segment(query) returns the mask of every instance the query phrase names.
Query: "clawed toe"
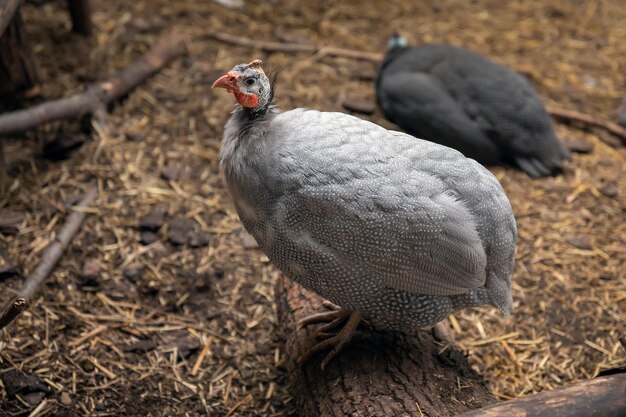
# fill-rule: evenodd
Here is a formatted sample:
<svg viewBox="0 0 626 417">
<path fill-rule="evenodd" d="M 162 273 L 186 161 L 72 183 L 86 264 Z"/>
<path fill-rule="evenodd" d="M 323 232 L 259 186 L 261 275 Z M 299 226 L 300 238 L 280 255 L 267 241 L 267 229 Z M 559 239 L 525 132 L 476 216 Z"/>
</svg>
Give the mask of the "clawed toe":
<svg viewBox="0 0 626 417">
<path fill-rule="evenodd" d="M 300 321 L 300 323 L 304 322 L 311 323 L 320 322 L 321 315 L 325 315 L 325 317 L 330 317 L 328 313 L 342 313 L 339 315 L 333 315 L 331 321 L 320 328 L 316 334 L 316 337 L 326 338 L 310 348 L 300 357 L 299 362 L 303 364 L 316 354 L 327 349 L 332 348 L 325 356 L 320 365 L 322 369 L 348 344 L 357 333 L 357 328 L 362 319 L 362 314 L 358 312 L 350 312 L 343 310 L 338 310 L 331 312 L 318 314 L 306 318 Z M 345 321 L 345 323 L 341 330 L 336 334 L 328 333 L 328 331 L 340 325 Z"/>
<path fill-rule="evenodd" d="M 311 315 L 302 319 L 298 321 L 297 325 L 298 329 L 300 329 L 309 325 L 322 322 L 327 322 L 332 323 L 346 315 L 345 311 L 341 310 L 333 310 L 335 311 L 324 312 Z"/>
</svg>

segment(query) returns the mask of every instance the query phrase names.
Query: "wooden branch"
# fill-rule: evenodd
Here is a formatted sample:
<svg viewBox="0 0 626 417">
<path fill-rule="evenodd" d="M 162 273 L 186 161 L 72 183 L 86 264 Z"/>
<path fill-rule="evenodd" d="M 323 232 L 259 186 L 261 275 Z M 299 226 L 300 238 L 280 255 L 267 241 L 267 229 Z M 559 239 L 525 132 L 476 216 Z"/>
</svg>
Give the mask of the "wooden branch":
<svg viewBox="0 0 626 417">
<path fill-rule="evenodd" d="M 570 120 L 582 122 L 592 126 L 603 128 L 621 139 L 621 140 L 626 142 L 626 129 L 613 122 L 604 121 L 590 115 L 575 111 L 548 106 L 547 109 L 552 116 L 559 119 Z"/>
<path fill-rule="evenodd" d="M 28 303 L 26 299 L 21 297 L 17 297 L 12 300 L 8 303 L 8 306 L 3 309 L 0 318 L 0 330 L 4 328 L 8 325 L 28 307 Z"/>
<path fill-rule="evenodd" d="M 96 200 L 98 193 L 97 185 L 92 185 L 83 198 L 75 207 L 77 210 L 72 212 L 68 217 L 65 223 L 56 236 L 55 240 L 48 246 L 43 254 L 39 264 L 35 270 L 28 276 L 18 294 L 28 300 L 32 299 L 41 283 L 47 278 L 56 265 L 62 254 L 72 239 L 81 227 L 86 217 L 87 212 L 81 209 L 88 207 Z"/>
<path fill-rule="evenodd" d="M 591 416 L 598 417 L 621 416 L 626 415 L 626 373 L 620 373 L 582 382 L 568 386 L 508 401 L 492 406 L 463 414 L 458 417 L 498 417 L 502 416 L 513 417 L 584 417 Z"/>
<path fill-rule="evenodd" d="M 68 0 L 68 7 L 72 22 L 72 30 L 75 32 L 85 36 L 91 36 L 93 31 L 93 27 L 91 19 L 91 4 L 90 0 Z"/>
<path fill-rule="evenodd" d="M 451 416 L 495 402 L 481 377 L 471 369 L 464 355 L 457 348 L 444 346 L 435 341 L 431 332 L 424 331 L 413 337 L 396 334 L 366 331 L 364 340 L 354 341 L 346 347 L 321 372 L 320 365 L 321 357 L 315 357 L 301 367 L 297 358 L 313 344 L 311 329 L 296 329 L 296 321 L 312 313 L 322 311 L 322 299 L 286 278 L 281 278 L 276 289 L 278 324 L 280 333 L 285 343 L 286 363 L 297 403 L 300 416 L 392 416 Z"/>
<path fill-rule="evenodd" d="M 88 114 L 92 114 L 104 108 L 111 102 L 123 96 L 140 83 L 158 71 L 173 59 L 182 55 L 186 50 L 184 40 L 178 36 L 171 39 L 160 40 L 151 50 L 138 60 L 112 78 L 94 85 L 81 94 L 48 102 L 26 109 L 0 115 L 0 136 L 33 128 L 39 125 L 62 119 L 76 118 Z"/>
<path fill-rule="evenodd" d="M 315 53 L 326 56 L 342 57 L 368 61 L 375 62 L 380 62 L 383 58 L 383 54 L 359 51 L 347 49 L 331 47 L 324 47 L 308 44 L 264 41 L 236 36 L 220 32 L 210 32 L 207 36 L 212 39 L 234 45 L 255 48 L 270 52 L 292 52 Z"/>
</svg>

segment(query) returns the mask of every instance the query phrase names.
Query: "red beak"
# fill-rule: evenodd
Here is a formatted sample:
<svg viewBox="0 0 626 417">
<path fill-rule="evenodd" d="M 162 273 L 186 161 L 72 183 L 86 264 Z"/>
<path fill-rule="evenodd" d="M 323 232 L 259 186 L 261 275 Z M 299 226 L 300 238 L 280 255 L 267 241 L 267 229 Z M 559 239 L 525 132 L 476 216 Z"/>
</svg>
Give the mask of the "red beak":
<svg viewBox="0 0 626 417">
<path fill-rule="evenodd" d="M 212 88 L 226 88 L 229 92 L 233 92 L 236 88 L 236 82 L 239 77 L 230 71 L 216 80 L 212 83 Z"/>
</svg>

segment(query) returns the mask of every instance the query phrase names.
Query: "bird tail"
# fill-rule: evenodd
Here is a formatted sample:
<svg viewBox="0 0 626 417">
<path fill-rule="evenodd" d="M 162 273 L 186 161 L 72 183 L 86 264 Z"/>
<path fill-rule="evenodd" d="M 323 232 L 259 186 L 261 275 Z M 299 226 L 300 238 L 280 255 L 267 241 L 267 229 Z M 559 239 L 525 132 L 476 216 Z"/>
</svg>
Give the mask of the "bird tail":
<svg viewBox="0 0 626 417">
<path fill-rule="evenodd" d="M 513 309 L 513 301 L 510 280 L 502 279 L 491 272 L 491 277 L 487 280 L 486 286 L 493 305 L 499 309 L 504 316 L 510 316 Z"/>
</svg>

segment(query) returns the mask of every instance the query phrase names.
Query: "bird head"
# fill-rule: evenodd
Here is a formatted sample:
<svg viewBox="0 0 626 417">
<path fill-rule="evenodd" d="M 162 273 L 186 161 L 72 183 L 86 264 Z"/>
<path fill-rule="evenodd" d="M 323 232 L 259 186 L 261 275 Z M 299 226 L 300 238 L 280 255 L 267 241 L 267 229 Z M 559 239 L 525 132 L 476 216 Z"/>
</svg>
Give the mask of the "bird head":
<svg viewBox="0 0 626 417">
<path fill-rule="evenodd" d="M 263 108 L 267 106 L 271 100 L 272 91 L 270 82 L 263 69 L 261 60 L 257 59 L 247 64 L 239 64 L 235 66 L 226 74 L 217 79 L 212 85 L 212 88 L 224 88 L 229 92 L 233 93 L 238 103 L 245 107 L 250 109 Z"/>
<path fill-rule="evenodd" d="M 387 44 L 387 50 L 388 52 L 394 50 L 398 48 L 404 48 L 408 46 L 408 42 L 407 39 L 400 35 L 400 33 L 396 31 L 389 40 Z"/>
</svg>

